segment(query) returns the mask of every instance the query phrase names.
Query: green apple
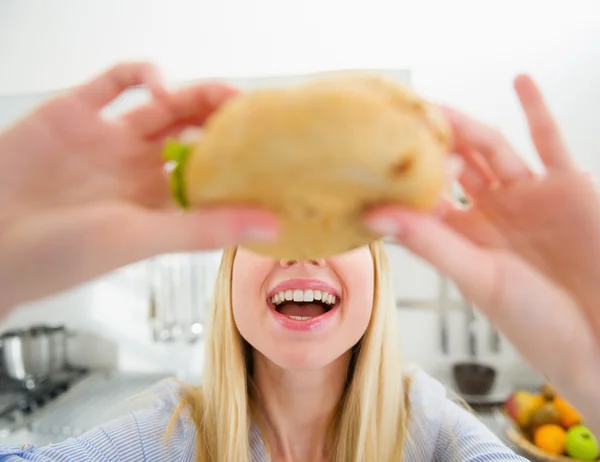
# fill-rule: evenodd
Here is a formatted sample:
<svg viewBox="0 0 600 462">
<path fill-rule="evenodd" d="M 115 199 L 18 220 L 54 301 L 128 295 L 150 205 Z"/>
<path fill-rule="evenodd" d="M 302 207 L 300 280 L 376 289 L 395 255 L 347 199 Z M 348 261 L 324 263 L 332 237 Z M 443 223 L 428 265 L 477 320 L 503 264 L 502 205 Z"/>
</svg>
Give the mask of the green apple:
<svg viewBox="0 0 600 462">
<path fill-rule="evenodd" d="M 570 428 L 567 433 L 566 440 L 566 452 L 571 457 L 583 461 L 594 461 L 599 457 L 600 453 L 599 445 L 597 439 L 590 430 L 590 429 L 583 425 L 577 425 Z"/>
</svg>

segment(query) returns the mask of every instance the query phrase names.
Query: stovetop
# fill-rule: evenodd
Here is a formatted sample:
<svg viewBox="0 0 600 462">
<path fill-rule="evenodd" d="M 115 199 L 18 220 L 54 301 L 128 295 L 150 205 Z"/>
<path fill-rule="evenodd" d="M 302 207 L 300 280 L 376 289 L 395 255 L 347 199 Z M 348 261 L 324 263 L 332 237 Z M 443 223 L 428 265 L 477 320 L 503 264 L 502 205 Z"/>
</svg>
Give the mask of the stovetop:
<svg viewBox="0 0 600 462">
<path fill-rule="evenodd" d="M 87 375 L 88 371 L 84 368 L 70 368 L 70 369 L 45 381 L 28 380 L 23 382 L 16 381 L 8 377 L 0 376 L 0 436 L 10 433 L 27 425 L 36 411 L 44 407 L 69 389 Z"/>
</svg>

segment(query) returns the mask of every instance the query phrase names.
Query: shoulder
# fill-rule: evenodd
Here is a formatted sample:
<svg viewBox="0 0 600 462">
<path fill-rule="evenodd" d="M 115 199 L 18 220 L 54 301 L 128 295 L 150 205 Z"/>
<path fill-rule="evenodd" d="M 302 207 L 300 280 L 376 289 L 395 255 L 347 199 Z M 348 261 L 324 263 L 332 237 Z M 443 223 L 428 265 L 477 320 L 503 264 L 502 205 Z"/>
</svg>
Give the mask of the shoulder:
<svg viewBox="0 0 600 462">
<path fill-rule="evenodd" d="M 446 420 L 445 414 L 448 397 L 444 386 L 420 368 L 410 364 L 404 371 L 404 376 L 407 381 L 409 404 L 409 417 L 407 429 L 408 433 L 406 442 L 407 460 L 433 460 L 436 452 L 436 447 Z"/>
<path fill-rule="evenodd" d="M 182 396 L 182 387 L 176 380 L 166 380 L 157 385 L 149 392 L 153 400 L 153 405 L 148 408 L 129 413 L 91 430 L 75 438 L 70 438 L 60 443 L 44 447 L 26 446 L 10 448 L 0 448 L 0 460 L 21 461 L 43 460 L 48 461 L 72 461 L 85 462 L 89 461 L 106 462 L 116 460 L 138 461 L 153 460 L 173 460 L 190 461 L 194 460 L 196 439 L 195 426 L 188 414 L 184 410 L 173 420 L 174 415 L 178 411 Z M 167 433 L 172 424 L 172 433 Z"/>
<path fill-rule="evenodd" d="M 420 368 L 414 365 L 408 365 L 404 371 L 404 376 L 407 380 L 411 415 L 413 419 L 438 421 L 441 416 L 441 412 L 445 403 L 449 398 L 447 389 L 442 383 L 435 379 Z"/>
<path fill-rule="evenodd" d="M 141 436 L 148 435 L 155 435 L 159 433 L 164 436 L 169 428 L 173 428 L 172 434 L 176 437 L 183 431 L 195 428 L 188 412 L 181 404 L 186 390 L 184 385 L 174 379 L 166 379 L 158 383 L 145 392 L 144 406 L 140 409 L 125 413 L 119 418 L 110 421 L 101 428 L 105 428 L 129 423 L 140 430 Z"/>
<path fill-rule="evenodd" d="M 138 411 L 132 412 L 103 426 L 113 428 L 123 425 L 129 427 L 138 434 L 141 444 L 144 448 L 144 452 L 150 452 L 156 454 L 178 454 L 178 460 L 192 460 L 192 456 L 195 452 L 196 434 L 196 427 L 187 408 L 181 404 L 184 396 L 187 391 L 181 383 L 174 379 L 168 379 L 158 383 L 149 392 L 153 400 L 152 406 Z"/>
<path fill-rule="evenodd" d="M 410 366 L 405 369 L 405 376 L 409 381 L 409 416 L 407 442 L 407 460 L 432 460 L 445 461 L 466 460 L 525 461 L 505 445 L 474 413 L 458 403 L 455 395 L 441 383 L 416 366 Z"/>
</svg>

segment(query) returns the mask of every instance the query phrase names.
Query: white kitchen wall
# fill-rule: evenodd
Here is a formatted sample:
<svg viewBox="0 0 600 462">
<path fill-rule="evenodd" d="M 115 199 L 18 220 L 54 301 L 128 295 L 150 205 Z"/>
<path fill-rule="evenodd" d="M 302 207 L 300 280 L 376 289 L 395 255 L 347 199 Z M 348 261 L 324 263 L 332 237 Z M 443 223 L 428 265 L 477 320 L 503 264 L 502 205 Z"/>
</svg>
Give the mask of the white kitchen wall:
<svg viewBox="0 0 600 462">
<path fill-rule="evenodd" d="M 216 76 L 248 76 L 293 73 L 343 68 L 410 68 L 414 87 L 427 97 L 458 106 L 500 128 L 534 165 L 535 159 L 511 85 L 512 76 L 521 71 L 531 72 L 541 84 L 581 167 L 600 175 L 600 165 L 597 111 L 600 100 L 600 4 L 596 0 L 483 2 L 479 0 L 427 1 L 394 1 L 306 0 L 293 2 L 277 0 L 162 1 L 158 0 L 63 0 L 56 2 L 29 0 L 1 0 L 0 5 L 0 94 L 46 91 L 68 87 L 121 59 L 151 59 L 162 65 L 168 80 L 177 81 Z M 192 352 L 172 346 L 153 346 L 148 340 L 144 317 L 119 296 L 110 296 L 104 280 L 16 311 L 5 325 L 49 318 L 68 319 L 91 332 L 87 345 L 113 345 L 104 361 L 125 367 L 185 369 L 187 363 L 198 364 Z M 412 310 L 399 313 L 406 355 L 431 367 L 438 365 L 436 315 Z M 436 296 L 435 272 L 397 248 L 391 251 L 393 274 L 399 295 L 407 298 Z M 126 342 L 114 334 L 116 324 L 139 322 Z M 510 350 L 502 358 L 516 368 L 516 357 Z M 455 335 L 455 347 L 460 349 L 461 336 Z M 456 320 L 454 331 L 460 333 L 460 323 Z M 85 352 L 78 347 L 76 353 L 83 357 Z M 97 321 L 106 319 L 110 328 Z M 181 358 L 177 365 L 168 359 Z"/>
<path fill-rule="evenodd" d="M 599 79 L 600 75 L 600 5 L 596 0 L 552 1 L 541 0 L 489 2 L 474 0 L 365 1 L 351 0 L 305 0 L 301 1 L 257 0 L 250 2 L 239 0 L 103 0 L 63 0 L 56 2 L 37 0 L 1 0 L 0 5 L 0 93 L 39 91 L 67 87 L 119 60 L 145 58 L 157 61 L 171 80 L 186 80 L 207 76 L 293 73 L 352 67 L 409 68 L 414 72 L 414 85 L 427 96 L 460 106 L 502 128 L 529 157 L 532 153 L 511 88 L 511 79 L 518 71 L 528 71 L 539 79 L 557 113 L 577 157 L 584 164 L 600 174 L 600 161 L 595 154 L 595 109 L 600 101 Z"/>
</svg>

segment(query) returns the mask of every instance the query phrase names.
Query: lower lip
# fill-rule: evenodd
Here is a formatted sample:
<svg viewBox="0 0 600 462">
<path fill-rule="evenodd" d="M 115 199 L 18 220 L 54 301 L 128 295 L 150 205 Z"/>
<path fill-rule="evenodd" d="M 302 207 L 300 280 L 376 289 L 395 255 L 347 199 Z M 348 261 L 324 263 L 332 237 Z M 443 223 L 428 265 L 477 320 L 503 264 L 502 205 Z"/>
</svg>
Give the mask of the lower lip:
<svg viewBox="0 0 600 462">
<path fill-rule="evenodd" d="M 327 312 L 319 316 L 305 320 L 298 320 L 291 318 L 276 311 L 275 306 L 269 302 L 269 306 L 273 314 L 275 319 L 279 325 L 288 330 L 299 332 L 314 332 L 322 330 L 326 327 L 337 313 L 339 309 L 340 303 L 338 302 L 334 307 Z"/>
</svg>

